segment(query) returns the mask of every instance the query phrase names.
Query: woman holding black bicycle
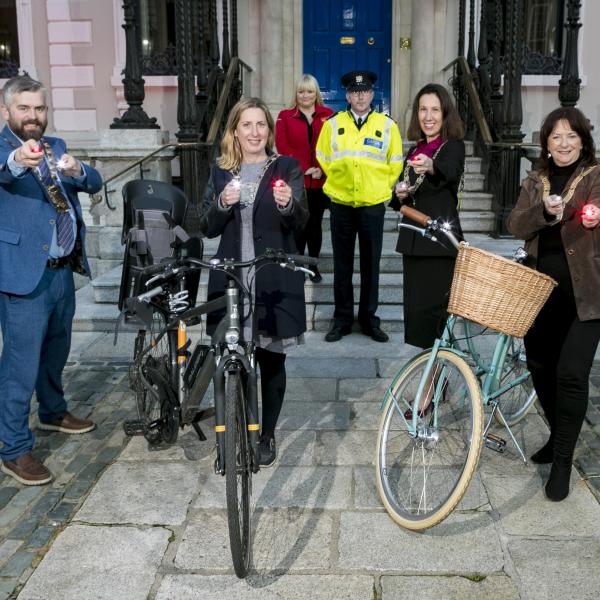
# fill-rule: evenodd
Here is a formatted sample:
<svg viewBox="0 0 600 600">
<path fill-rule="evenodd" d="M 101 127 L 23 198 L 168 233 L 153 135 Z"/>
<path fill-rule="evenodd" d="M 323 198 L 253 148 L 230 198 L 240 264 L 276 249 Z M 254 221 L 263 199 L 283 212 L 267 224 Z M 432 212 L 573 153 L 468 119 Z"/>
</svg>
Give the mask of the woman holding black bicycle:
<svg viewBox="0 0 600 600">
<path fill-rule="evenodd" d="M 408 140 L 416 141 L 416 145 L 409 154 L 399 182 L 394 189 L 395 195 L 389 205 L 395 210 L 399 210 L 401 205 L 407 204 L 426 214 L 440 217 L 449 223 L 454 234 L 461 240 L 462 232 L 458 215 L 458 192 L 464 168 L 465 147 L 462 139 L 464 130 L 462 122 L 448 92 L 439 84 L 428 84 L 419 91 L 414 100 L 411 118 L 407 133 Z M 447 317 L 446 312 L 457 250 L 430 241 L 407 229 L 402 229 L 399 234 L 396 251 L 403 254 L 403 295 L 405 342 L 423 348 L 431 348 L 436 338 L 440 337 Z M 405 217 L 403 222 L 414 225 L 418 224 Z"/>
<path fill-rule="evenodd" d="M 530 458 L 534 463 L 553 464 L 544 490 L 549 500 L 560 501 L 568 497 L 572 460 L 577 440 L 586 413 L 589 393 L 589 375 L 600 337 L 600 263 L 598 252 L 600 245 L 600 172 L 588 119 L 577 109 L 569 106 L 553 110 L 545 119 L 540 130 L 541 151 L 537 170 L 531 172 L 523 183 L 517 203 L 508 218 L 508 228 L 516 237 L 526 240 L 525 248 L 535 268 L 559 282 L 524 339 L 528 365 L 537 394 L 550 428 L 550 436 L 546 444 Z"/>
<path fill-rule="evenodd" d="M 239 101 L 230 112 L 221 143 L 221 154 L 212 168 L 205 195 L 200 225 L 201 233 L 210 238 L 221 236 L 216 257 L 247 261 L 263 253 L 266 248 L 282 249 L 285 253 L 297 253 L 294 232 L 305 225 L 308 217 L 303 174 L 299 164 L 294 158 L 274 154 L 274 122 L 267 106 L 259 98 L 246 98 Z M 304 295 L 304 277 L 303 273 L 279 268 L 268 267 L 256 270 L 252 288 L 255 298 L 253 315 L 244 314 L 243 339 L 256 342 L 256 359 L 260 370 L 262 407 L 262 424 L 259 462 L 260 466 L 271 466 L 276 459 L 275 428 L 282 406 L 286 385 L 285 357 L 287 352 L 303 340 L 303 334 L 306 330 L 306 313 Z M 226 287 L 226 276 L 220 271 L 211 271 L 209 279 L 208 300 L 223 295 Z M 207 331 L 211 334 L 222 315 L 215 313 L 209 316 Z M 240 277 L 246 278 L 248 272 L 240 272 Z"/>
</svg>

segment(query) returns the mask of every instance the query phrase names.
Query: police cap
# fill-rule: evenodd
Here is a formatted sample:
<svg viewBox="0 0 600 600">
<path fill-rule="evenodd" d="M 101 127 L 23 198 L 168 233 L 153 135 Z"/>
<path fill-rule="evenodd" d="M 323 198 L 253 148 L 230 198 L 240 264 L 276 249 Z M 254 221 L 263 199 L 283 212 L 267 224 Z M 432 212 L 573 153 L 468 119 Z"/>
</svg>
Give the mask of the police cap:
<svg viewBox="0 0 600 600">
<path fill-rule="evenodd" d="M 361 91 L 366 91 L 371 90 L 378 77 L 373 71 L 366 71 L 351 71 L 342 76 L 341 81 L 342 86 L 345 87 L 348 92 Z"/>
</svg>

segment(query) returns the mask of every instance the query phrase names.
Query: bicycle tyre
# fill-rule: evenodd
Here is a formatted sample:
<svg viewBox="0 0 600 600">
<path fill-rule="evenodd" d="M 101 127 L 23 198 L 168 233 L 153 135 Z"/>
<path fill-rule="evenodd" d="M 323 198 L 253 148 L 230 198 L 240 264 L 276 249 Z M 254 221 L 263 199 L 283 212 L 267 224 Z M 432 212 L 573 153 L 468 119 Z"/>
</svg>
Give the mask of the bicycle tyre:
<svg viewBox="0 0 600 600">
<path fill-rule="evenodd" d="M 150 330 L 139 330 L 134 347 L 134 365 L 133 386 L 135 393 L 138 416 L 146 439 L 150 445 L 157 445 L 163 442 L 172 443 L 176 440 L 179 426 L 178 411 L 173 409 L 172 387 L 174 375 L 172 371 L 172 358 L 176 350 L 176 339 L 169 331 L 156 343 L 157 334 L 166 326 L 166 317 L 161 311 L 154 311 Z M 151 383 L 152 391 L 148 390 L 147 386 L 142 383 L 142 378 Z M 141 357 L 142 352 L 150 344 L 150 350 Z"/>
<path fill-rule="evenodd" d="M 515 425 L 523 419 L 534 403 L 537 397 L 530 374 L 529 376 L 519 384 L 508 390 L 497 398 L 499 406 L 506 421 L 509 426 Z M 495 385 L 495 389 L 499 389 L 526 372 L 527 368 L 523 340 L 519 338 L 511 338 L 503 363 L 499 379 Z M 495 412 L 494 416 L 498 424 L 503 425 L 499 412 Z"/>
<path fill-rule="evenodd" d="M 250 560 L 250 498 L 252 473 L 251 469 L 250 450 L 248 442 L 246 412 L 245 407 L 245 396 L 242 384 L 242 379 L 239 372 L 232 371 L 227 374 L 225 387 L 226 415 L 225 450 L 226 494 L 227 513 L 231 553 L 235 573 L 240 579 L 247 576 Z"/>
<path fill-rule="evenodd" d="M 378 493 L 388 513 L 395 522 L 408 530 L 425 530 L 443 521 L 461 500 L 476 469 L 481 451 L 483 431 L 483 413 L 480 389 L 476 378 L 468 364 L 459 356 L 449 350 L 439 350 L 431 370 L 437 379 L 442 376 L 446 382 L 437 388 L 438 399 L 434 400 L 418 419 L 418 431 L 431 437 L 413 436 L 404 417 L 404 410 L 411 410 L 420 379 L 430 356 L 430 351 L 418 355 L 399 374 L 391 385 L 386 395 L 378 431 L 376 462 L 376 476 Z M 419 492 L 413 495 L 413 487 Z M 421 463 L 415 468 L 416 461 Z"/>
</svg>

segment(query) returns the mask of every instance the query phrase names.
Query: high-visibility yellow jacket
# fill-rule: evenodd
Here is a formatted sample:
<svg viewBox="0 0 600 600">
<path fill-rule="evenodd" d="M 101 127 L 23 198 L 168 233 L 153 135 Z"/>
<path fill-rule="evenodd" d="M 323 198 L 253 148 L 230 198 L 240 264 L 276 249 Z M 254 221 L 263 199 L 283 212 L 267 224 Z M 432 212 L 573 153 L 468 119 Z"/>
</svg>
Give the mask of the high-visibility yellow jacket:
<svg viewBox="0 0 600 600">
<path fill-rule="evenodd" d="M 369 114 L 365 123 L 358 129 L 350 111 L 336 113 L 324 123 L 316 146 L 316 156 L 327 178 L 323 191 L 335 202 L 355 207 L 376 205 L 390 198 L 393 186 L 400 174 L 403 166 L 402 153 L 402 140 L 396 123 L 387 115 L 373 111 Z"/>
</svg>

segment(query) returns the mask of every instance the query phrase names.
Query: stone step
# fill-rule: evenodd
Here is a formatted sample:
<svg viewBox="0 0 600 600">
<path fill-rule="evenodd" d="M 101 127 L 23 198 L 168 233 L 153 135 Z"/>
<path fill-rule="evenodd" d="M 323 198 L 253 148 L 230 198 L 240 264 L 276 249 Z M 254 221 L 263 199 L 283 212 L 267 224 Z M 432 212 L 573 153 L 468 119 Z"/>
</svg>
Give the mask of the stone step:
<svg viewBox="0 0 600 600">
<path fill-rule="evenodd" d="M 491 212 L 492 202 L 492 195 L 482 191 L 483 175 L 474 175 L 468 177 L 465 183 L 465 189 L 461 196 L 461 219 L 465 231 L 477 231 L 488 232 L 492 231 L 493 217 Z M 121 243 L 121 227 L 106 225 L 89 225 L 87 229 L 86 244 L 88 255 L 99 261 L 122 260 L 123 250 Z M 390 210 L 386 215 L 386 225 L 390 219 L 392 226 L 397 214 Z M 329 229 L 329 211 L 325 211 L 323 229 Z M 98 275 L 110 269 L 113 265 L 97 268 Z M 486 215 L 483 219 L 481 215 Z"/>
<path fill-rule="evenodd" d="M 92 282 L 94 302 L 116 304 L 118 300 L 121 272 L 120 268 L 103 275 Z M 307 279 L 305 289 L 305 299 L 307 303 L 315 304 L 326 303 L 333 304 L 334 300 L 333 289 L 333 273 L 322 272 L 323 280 L 319 283 L 314 283 Z M 381 273 L 380 280 L 379 299 L 381 304 L 396 304 L 402 302 L 402 284 L 403 278 L 402 273 Z M 198 293 L 198 301 L 205 299 L 207 294 L 208 272 L 202 271 Z M 353 278 L 355 301 L 358 302 L 360 290 L 360 278 L 357 272 Z"/>
<path fill-rule="evenodd" d="M 333 281 L 332 277 L 333 267 L 333 256 L 330 240 L 325 239 L 319 261 L 319 269 L 323 276 L 323 282 L 314 285 L 309 279 L 306 284 L 306 301 L 312 303 L 333 302 Z M 380 266 L 382 286 L 392 285 L 395 277 L 399 277 L 400 290 L 398 292 L 401 298 L 401 275 L 403 268 L 401 255 L 395 251 L 396 237 L 387 234 L 384 238 L 384 244 Z M 91 281 L 95 303 L 117 303 L 121 274 L 121 265 Z M 472 234 L 466 238 L 475 246 L 510 257 L 514 248 L 520 244 L 514 240 L 494 240 L 480 234 Z M 211 257 L 217 250 L 217 240 L 206 240 L 205 251 L 205 257 Z M 396 302 L 389 296 L 390 292 L 386 288 L 385 295 L 382 289 L 381 303 Z M 205 288 L 207 281 L 207 273 L 203 272 L 201 278 L 200 294 L 205 294 Z M 359 253 L 357 244 L 355 254 L 354 267 L 355 273 L 359 273 Z"/>
<path fill-rule="evenodd" d="M 119 269 L 115 269 L 77 291 L 77 308 L 73 326 L 74 331 L 114 331 L 118 311 L 115 303 L 110 303 L 111 299 L 116 302 L 120 277 Z M 324 253 L 321 259 L 323 281 L 317 285 L 307 280 L 306 285 L 307 315 L 308 327 L 317 331 L 327 331 L 333 312 L 333 281 L 331 272 L 332 264 L 331 255 Z M 395 273 L 382 272 L 380 292 L 381 306 L 378 312 L 387 331 L 402 331 L 402 294 L 401 255 L 389 255 L 385 260 L 394 261 L 399 267 Z M 481 234 L 473 234 L 467 238 L 475 246 L 510 258 L 516 248 L 523 244 L 517 240 L 496 240 Z M 354 278 L 355 288 L 355 300 L 358 301 L 359 277 L 357 273 Z M 100 298 L 110 302 L 95 302 L 95 293 Z M 355 272 L 358 273 L 358 266 L 355 262 Z M 203 276 L 203 284 L 206 277 L 206 272 Z M 213 250 L 215 242 L 211 240 Z"/>
</svg>

